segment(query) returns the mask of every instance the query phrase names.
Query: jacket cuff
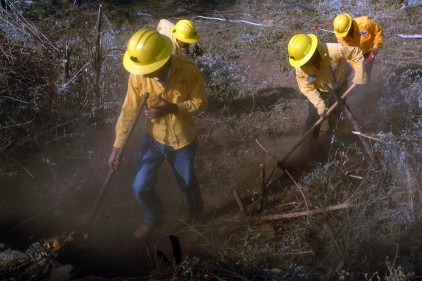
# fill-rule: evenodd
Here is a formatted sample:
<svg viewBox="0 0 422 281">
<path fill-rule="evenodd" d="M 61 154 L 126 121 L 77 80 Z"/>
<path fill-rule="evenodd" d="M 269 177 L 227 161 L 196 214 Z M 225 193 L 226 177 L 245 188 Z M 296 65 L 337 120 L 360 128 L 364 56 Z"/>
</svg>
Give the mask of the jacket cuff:
<svg viewBox="0 0 422 281">
<path fill-rule="evenodd" d="M 122 144 L 123 140 L 118 139 L 116 138 L 114 142 L 113 147 L 120 148 Z"/>
<path fill-rule="evenodd" d="M 317 110 L 318 114 L 319 115 L 323 113 L 326 108 L 325 105 L 322 105 L 318 106 Z"/>
</svg>

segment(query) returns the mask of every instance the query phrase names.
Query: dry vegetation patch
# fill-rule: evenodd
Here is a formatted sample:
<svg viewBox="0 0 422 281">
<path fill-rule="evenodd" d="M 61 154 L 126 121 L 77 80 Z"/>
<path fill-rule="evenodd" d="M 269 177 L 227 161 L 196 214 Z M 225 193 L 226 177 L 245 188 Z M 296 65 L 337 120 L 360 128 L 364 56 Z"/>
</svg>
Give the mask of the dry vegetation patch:
<svg viewBox="0 0 422 281">
<path fill-rule="evenodd" d="M 422 273 L 420 252 L 422 243 L 421 220 L 421 113 L 422 88 L 420 59 L 422 51 L 419 40 L 398 38 L 399 33 L 418 33 L 421 23 L 421 7 L 415 7 L 404 13 L 396 2 L 352 1 L 266 1 L 215 1 L 204 3 L 197 1 L 167 1 L 180 8 L 174 10 L 177 15 L 219 17 L 222 21 L 194 18 L 202 37 L 205 56 L 194 58 L 205 77 L 210 98 L 209 111 L 198 117 L 201 147 L 200 177 L 204 179 L 204 195 L 218 203 L 228 199 L 234 204 L 233 190 L 239 190 L 246 214 L 235 211 L 220 213 L 205 224 L 190 229 L 193 245 L 196 241 L 205 249 L 210 260 L 188 257 L 178 266 L 160 265 L 148 278 L 155 280 L 183 279 L 200 280 L 409 280 Z M 121 66 L 121 57 L 130 34 L 142 25 L 153 27 L 161 16 L 170 16 L 147 1 L 138 11 L 130 5 L 117 8 L 106 6 L 101 34 L 102 41 L 100 57 L 97 42 L 97 10 L 63 6 L 51 16 L 47 2 L 37 10 L 29 8 L 31 21 L 13 11 L 0 9 L 0 63 L 2 83 L 0 87 L 0 152 L 7 154 L 17 151 L 31 151 L 68 136 L 84 127 L 113 122 L 123 97 L 127 76 Z M 290 67 L 287 61 L 286 44 L 294 33 L 316 32 L 321 41 L 334 42 L 333 34 L 322 30 L 331 28 L 331 20 L 341 11 L 348 11 L 354 15 L 370 15 L 385 28 L 386 41 L 374 67 L 379 91 L 374 110 L 378 117 L 373 120 L 365 120 L 371 130 L 365 132 L 376 155 L 376 161 L 371 163 L 357 141 L 348 135 L 344 138 L 340 134 L 329 139 L 329 153 L 324 161 L 309 161 L 297 167 L 280 170 L 267 162 L 259 177 L 259 166 L 266 156 L 254 143 L 255 137 L 282 138 L 296 134 L 300 130 L 307 113 L 306 100 L 298 93 Z M 15 270 L 3 265 L 0 276 L 15 276 Z M 263 25 L 258 26 L 231 20 L 242 20 Z"/>
</svg>

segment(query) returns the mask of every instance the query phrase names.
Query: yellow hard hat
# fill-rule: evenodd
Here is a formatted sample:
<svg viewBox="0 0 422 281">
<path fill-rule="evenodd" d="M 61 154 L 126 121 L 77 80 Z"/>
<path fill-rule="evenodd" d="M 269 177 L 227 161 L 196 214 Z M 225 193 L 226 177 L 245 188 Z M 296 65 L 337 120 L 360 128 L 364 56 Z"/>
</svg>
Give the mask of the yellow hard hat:
<svg viewBox="0 0 422 281">
<path fill-rule="evenodd" d="M 123 65 L 128 72 L 135 74 L 147 74 L 155 71 L 162 67 L 167 62 L 171 56 L 173 48 L 172 42 L 170 38 L 160 33 L 153 29 L 141 29 L 132 35 L 128 43 L 128 46 L 123 58 Z"/>
<path fill-rule="evenodd" d="M 179 20 L 171 29 L 171 34 L 177 39 L 183 42 L 191 44 L 191 43 L 195 43 L 199 41 L 199 34 L 197 33 L 195 25 L 190 21 L 188 20 Z"/>
<path fill-rule="evenodd" d="M 352 19 L 350 15 L 348 14 L 341 14 L 337 16 L 336 17 L 333 22 L 334 30 L 335 33 L 337 37 L 343 37 L 347 36 L 347 34 L 352 24 Z"/>
<path fill-rule="evenodd" d="M 289 60 L 290 65 L 294 67 L 298 67 L 304 65 L 312 56 L 314 54 L 317 47 L 318 39 L 314 34 L 295 34 L 290 40 L 288 44 L 288 48 Z"/>
</svg>

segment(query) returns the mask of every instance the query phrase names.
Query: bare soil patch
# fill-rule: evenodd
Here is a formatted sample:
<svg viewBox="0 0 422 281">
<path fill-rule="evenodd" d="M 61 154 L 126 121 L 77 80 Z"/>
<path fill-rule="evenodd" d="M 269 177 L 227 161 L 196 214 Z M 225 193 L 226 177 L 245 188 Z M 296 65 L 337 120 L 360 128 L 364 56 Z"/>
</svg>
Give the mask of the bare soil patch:
<svg viewBox="0 0 422 281">
<path fill-rule="evenodd" d="M 396 33 L 417 33 L 420 25 L 420 7 L 410 11 L 414 24 L 408 23 L 406 14 L 393 3 L 380 5 L 367 1 L 360 6 L 336 1 L 269 1 L 165 1 L 158 6 L 155 1 L 127 3 L 117 7 L 105 4 L 103 78 L 101 83 L 104 105 L 99 112 L 92 103 L 91 126 L 85 125 L 69 133 L 61 128 L 59 137 L 25 158 L 5 158 L 1 181 L 1 240 L 6 248 L 14 248 L 24 252 L 33 242 L 75 231 L 74 239 L 63 246 L 54 261 L 75 266 L 68 279 L 93 280 L 117 278 L 141 280 L 168 280 L 173 276 L 193 280 L 213 280 L 219 276 L 226 280 L 363 280 L 365 274 L 393 275 L 395 269 L 401 265 L 402 279 L 384 280 L 411 280 L 410 271 L 421 276 L 420 247 L 420 150 L 417 145 L 420 141 L 420 104 L 420 60 L 421 48 L 418 40 L 397 38 Z M 125 93 L 127 77 L 120 64 L 127 39 L 138 28 L 155 26 L 163 16 L 174 21 L 183 17 L 192 18 L 201 34 L 205 55 L 195 59 L 206 77 L 210 100 L 209 110 L 197 117 L 199 146 L 197 168 L 205 201 L 207 221 L 199 225 L 184 225 L 185 198 L 177 189 L 172 171 L 163 164 L 157 188 L 166 209 L 166 224 L 150 237 L 141 241 L 132 238 L 132 233 L 142 218 L 130 188 L 143 132 L 139 127 L 127 148 L 122 169 L 113 177 L 92 232 L 84 238 L 84 227 L 107 171 L 106 160 L 111 149 L 115 118 Z M 287 172 L 276 168 L 274 159 L 257 145 L 256 139 L 277 159 L 281 159 L 300 135 L 307 113 L 307 99 L 298 92 L 293 72 L 287 61 L 286 48 L 288 40 L 293 34 L 310 32 L 314 26 L 331 30 L 331 20 L 341 10 L 349 10 L 353 15 L 370 14 L 385 27 L 386 41 L 374 67 L 374 83 L 357 90 L 348 101 L 364 132 L 382 141 L 370 141 L 380 160 L 379 165 L 370 165 L 348 121 L 342 121 L 335 137 L 321 137 L 318 143 L 307 141 L 289 158 Z M 81 106 L 92 97 L 83 90 L 92 90 L 89 75 L 76 75 L 83 65 L 75 57 L 89 54 L 90 31 L 96 18 L 96 9 L 86 7 L 76 10 L 64 3 L 50 16 L 34 9 L 32 18 L 43 32 L 50 31 L 60 48 L 69 42 L 74 49 L 72 70 L 78 79 L 73 82 L 75 103 Z M 358 207 L 288 220 L 270 220 L 262 218 L 279 214 L 317 210 L 347 202 Z M 184 262 L 177 267 L 169 267 L 156 254 L 159 250 L 172 261 L 171 234 L 180 239 Z M 239 193 L 248 215 L 242 215 L 234 196 L 235 190 Z M 334 42 L 332 34 L 319 30 L 317 34 L 323 41 Z M 70 31 L 64 36 L 54 36 L 54 25 Z M 227 21 L 193 18 L 197 15 L 216 17 Z M 241 19 L 264 26 L 229 22 Z M 85 27 L 83 36 L 76 32 L 74 26 Z M 389 269 L 386 264 L 387 257 L 396 261 Z"/>
</svg>

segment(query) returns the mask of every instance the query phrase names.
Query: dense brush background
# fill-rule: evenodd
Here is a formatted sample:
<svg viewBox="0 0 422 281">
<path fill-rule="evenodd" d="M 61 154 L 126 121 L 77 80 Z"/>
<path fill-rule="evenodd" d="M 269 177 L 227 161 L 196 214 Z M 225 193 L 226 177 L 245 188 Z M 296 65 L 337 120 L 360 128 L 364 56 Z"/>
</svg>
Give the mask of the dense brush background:
<svg viewBox="0 0 422 281">
<path fill-rule="evenodd" d="M 123 1 L 119 6 L 110 1 L 97 1 L 77 7 L 63 0 L 54 5 L 47 1 L 20 1 L 4 0 L 0 12 L 0 188 L 1 195 L 0 280 L 51 280 L 58 259 L 62 264 L 73 263 L 61 280 L 77 279 L 103 271 L 107 277 L 119 276 L 141 280 L 243 280 L 414 280 L 422 278 L 422 223 L 421 219 L 422 181 L 422 96 L 421 39 L 405 38 L 401 35 L 420 35 L 422 8 L 399 1 L 323 1 L 235 0 Z M 78 251 L 61 252 L 78 245 L 71 238 L 84 236 L 76 228 L 86 220 L 88 210 L 106 170 L 105 162 L 112 143 L 113 127 L 125 94 L 128 75 L 121 62 L 128 38 L 139 28 L 156 26 L 160 18 L 193 20 L 201 35 L 204 55 L 194 58 L 204 76 L 210 100 L 209 110 L 197 117 L 202 148 L 199 153 L 198 173 L 203 182 L 203 192 L 213 219 L 197 229 L 178 230 L 180 237 L 189 232 L 187 246 L 201 249 L 185 256 L 182 264 L 174 267 L 146 262 L 141 266 L 123 270 L 95 263 L 96 256 L 88 256 L 89 262 L 78 264 Z M 280 171 L 255 143 L 257 137 L 278 157 L 299 134 L 306 114 L 306 101 L 298 91 L 293 73 L 287 59 L 287 42 L 296 33 L 316 33 L 322 42 L 335 42 L 331 24 L 335 16 L 344 11 L 354 16 L 368 15 L 383 27 L 385 41 L 373 69 L 373 83 L 360 90 L 351 103 L 378 160 L 372 163 L 348 128 L 328 140 L 328 151 L 322 158 L 298 160 L 290 171 Z M 126 209 L 134 204 L 126 188 L 127 198 L 115 189 L 117 204 L 107 201 L 106 219 L 98 226 L 111 235 L 117 235 L 127 229 L 118 223 L 136 224 L 133 213 Z M 279 214 L 313 210 L 347 203 L 345 210 L 291 219 L 273 219 Z M 239 214 L 233 195 L 234 190 L 240 192 L 248 215 Z M 178 203 L 169 203 L 168 209 L 180 211 Z M 233 207 L 223 213 L 225 203 Z M 129 179 L 133 176 L 124 170 L 123 175 Z M 77 218 L 76 223 L 66 216 Z"/>
</svg>

